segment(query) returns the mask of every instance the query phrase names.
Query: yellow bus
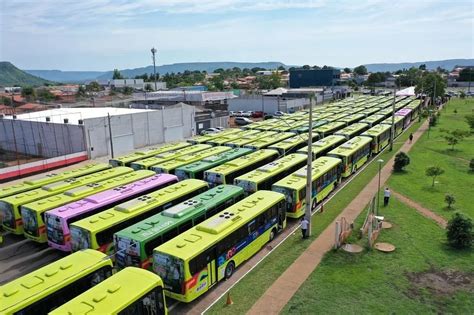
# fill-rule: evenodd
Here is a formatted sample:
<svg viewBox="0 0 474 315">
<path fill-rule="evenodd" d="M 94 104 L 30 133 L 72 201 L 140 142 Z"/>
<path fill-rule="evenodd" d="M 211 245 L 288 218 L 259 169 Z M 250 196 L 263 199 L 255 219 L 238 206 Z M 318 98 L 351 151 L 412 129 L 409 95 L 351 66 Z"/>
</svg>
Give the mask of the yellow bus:
<svg viewBox="0 0 474 315">
<path fill-rule="evenodd" d="M 344 137 L 348 140 L 355 136 L 359 135 L 363 132 L 368 129 L 369 125 L 365 123 L 354 123 L 334 133 L 334 135 L 339 135 Z"/>
<path fill-rule="evenodd" d="M 369 129 L 360 135 L 365 136 L 367 136 L 373 138 L 372 147 L 372 154 L 376 154 L 380 152 L 388 145 L 390 140 L 391 126 L 386 124 L 378 124 Z"/>
<path fill-rule="evenodd" d="M 312 159 L 314 160 L 319 157 L 324 155 L 331 150 L 341 144 L 346 140 L 344 136 L 336 135 L 331 135 L 312 143 Z M 308 155 L 308 146 L 305 146 L 297 151 L 297 153 L 305 154 Z"/>
<path fill-rule="evenodd" d="M 286 227 L 285 202 L 284 195 L 276 192 L 262 190 L 253 194 L 167 242 L 154 249 L 153 260 L 153 270 L 164 280 L 165 294 L 170 297 L 183 302 L 191 302 L 206 292 L 221 280 L 230 278 L 236 268 L 249 259 Z"/>
<path fill-rule="evenodd" d="M 336 122 L 330 122 L 326 124 L 320 126 L 314 129 L 313 128 L 313 132 L 317 132 L 320 136 L 320 138 L 323 138 L 333 134 L 337 131 L 345 127 L 347 125 L 343 122 L 339 122 L 335 121 Z"/>
<path fill-rule="evenodd" d="M 328 153 L 328 156 L 339 158 L 342 160 L 342 165 L 343 169 L 342 173 L 342 177 L 348 177 L 364 164 L 367 162 L 370 157 L 371 153 L 371 148 L 372 138 L 364 136 L 357 136 L 342 144 Z"/>
<path fill-rule="evenodd" d="M 129 315 L 136 314 L 167 315 L 166 301 L 163 292 L 163 283 L 160 277 L 149 271 L 134 267 L 127 267 L 110 277 L 104 281 L 51 312 L 50 315 L 76 314 L 114 314 Z"/>
<path fill-rule="evenodd" d="M 312 210 L 316 209 L 317 205 L 339 184 L 341 177 L 341 159 L 324 156 L 319 158 L 312 162 L 312 168 L 311 172 L 312 182 Z M 287 216 L 293 218 L 297 218 L 301 217 L 305 214 L 307 173 L 307 167 L 305 166 L 272 185 L 272 191 L 280 192 L 285 195 Z"/>
<path fill-rule="evenodd" d="M 85 250 L 74 253 L 8 283 L 0 287 L 0 314 L 8 315 L 13 314 L 23 315 L 34 314 L 46 314 L 66 302 L 96 285 L 112 275 L 112 261 L 104 254 L 94 250 Z"/>
</svg>

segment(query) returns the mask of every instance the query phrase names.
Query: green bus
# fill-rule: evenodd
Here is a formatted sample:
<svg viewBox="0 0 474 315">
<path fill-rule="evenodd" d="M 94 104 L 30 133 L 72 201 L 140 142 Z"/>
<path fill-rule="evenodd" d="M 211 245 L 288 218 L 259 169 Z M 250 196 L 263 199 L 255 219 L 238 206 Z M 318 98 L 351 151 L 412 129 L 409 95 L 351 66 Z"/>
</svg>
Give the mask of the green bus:
<svg viewBox="0 0 474 315">
<path fill-rule="evenodd" d="M 357 136 L 342 144 L 329 152 L 328 151 L 328 156 L 338 158 L 342 160 L 342 177 L 348 177 L 369 160 L 371 153 L 371 148 L 372 138 L 364 136 Z"/>
<path fill-rule="evenodd" d="M 326 124 L 325 124 L 314 129 L 314 132 L 317 132 L 320 136 L 320 138 L 323 138 L 333 134 L 337 131 L 345 127 L 347 125 L 343 122 L 330 122 Z"/>
<path fill-rule="evenodd" d="M 390 116 L 390 118 L 393 112 L 392 107 L 391 105 L 390 107 L 389 107 L 379 110 L 377 114 L 382 115 L 386 118 Z"/>
<path fill-rule="evenodd" d="M 287 132 L 293 129 L 294 125 L 295 125 L 293 121 L 289 120 L 284 120 L 286 121 L 281 121 L 279 124 L 275 125 L 272 126 L 271 131 L 275 131 L 281 133 Z"/>
<path fill-rule="evenodd" d="M 311 174 L 312 184 L 311 206 L 314 211 L 318 204 L 332 192 L 337 186 L 341 179 L 341 159 L 324 156 L 319 158 L 312 162 Z M 291 218 L 297 218 L 301 217 L 305 214 L 307 174 L 307 167 L 305 166 L 277 182 L 273 184 L 272 191 L 280 192 L 285 195 L 287 216 Z"/>
<path fill-rule="evenodd" d="M 165 152 L 177 150 L 192 145 L 187 142 L 177 142 L 179 143 L 164 144 L 163 146 L 151 148 L 145 151 L 138 151 L 113 159 L 109 159 L 109 164 L 114 167 L 121 166 L 129 166 L 133 162 L 155 156 Z"/>
<path fill-rule="evenodd" d="M 286 227 L 285 200 L 282 194 L 270 191 L 258 191 L 216 215 L 154 249 L 153 258 L 153 270 L 164 280 L 165 294 L 170 297 L 183 302 L 191 302 L 203 294 L 220 281 L 231 277 L 235 269 L 258 252 L 263 247 L 274 238 L 276 234 Z"/>
<path fill-rule="evenodd" d="M 368 116 L 360 121 L 361 123 L 365 123 L 369 125 L 369 127 L 371 127 L 377 124 L 378 124 L 385 119 L 385 115 L 379 114 L 374 114 L 369 116 Z"/>
<path fill-rule="evenodd" d="M 282 132 L 270 137 L 261 138 L 248 144 L 244 145 L 244 148 L 248 148 L 254 150 L 254 151 L 262 149 L 269 147 L 269 146 L 294 136 L 296 134 L 289 132 Z"/>
<path fill-rule="evenodd" d="M 28 203 L 21 206 L 21 214 L 23 222 L 24 234 L 25 237 L 39 243 L 47 243 L 47 233 L 45 221 L 45 212 L 79 200 L 91 195 L 110 189 L 137 181 L 155 175 L 154 171 L 146 170 L 141 170 L 89 184 L 72 189 L 58 195 Z"/>
<path fill-rule="evenodd" d="M 326 120 L 330 122 L 334 122 L 345 117 L 349 116 L 349 114 L 347 113 L 341 112 L 341 109 L 335 109 L 335 113 L 334 113 L 330 116 L 323 118 Z"/>
<path fill-rule="evenodd" d="M 154 165 L 170 160 L 174 159 L 180 156 L 197 152 L 207 149 L 211 148 L 213 146 L 206 144 L 198 144 L 196 145 L 192 145 L 188 147 L 185 147 L 181 149 L 165 152 L 158 155 L 141 160 L 131 163 L 131 167 L 135 170 L 148 169 Z"/>
<path fill-rule="evenodd" d="M 162 163 L 159 163 L 151 167 L 150 169 L 157 173 L 165 173 L 174 174 L 176 169 L 176 168 L 190 164 L 194 162 L 199 161 L 207 157 L 222 153 L 231 150 L 231 147 L 221 146 L 216 146 L 198 152 L 180 156 L 174 159 L 166 161 Z"/>
<path fill-rule="evenodd" d="M 308 133 L 309 131 L 309 123 L 306 122 L 305 124 L 295 129 L 291 130 L 299 134 L 304 133 Z M 329 121 L 325 120 L 316 120 L 318 121 L 313 120 L 312 123 L 312 129 L 314 130 L 319 127 L 329 123 Z M 315 132 L 313 132 L 313 135 L 317 133 Z"/>
<path fill-rule="evenodd" d="M 114 238 L 115 256 L 116 266 L 121 269 L 130 266 L 140 267 L 146 269 L 151 269 L 153 249 L 200 223 L 241 200 L 244 196 L 244 190 L 240 187 L 229 185 L 219 185 L 205 192 L 165 210 L 115 233 Z"/>
<path fill-rule="evenodd" d="M 295 153 L 280 158 L 234 179 L 234 184 L 244 189 L 247 195 L 255 192 L 259 190 L 271 190 L 272 184 L 302 167 L 307 162 L 307 155 Z"/>
<path fill-rule="evenodd" d="M 59 173 L 52 173 L 44 174 L 37 178 L 24 181 L 21 183 L 15 184 L 1 188 L 0 189 L 0 198 L 4 198 L 9 196 L 18 194 L 35 189 L 39 188 L 46 185 L 66 179 L 79 177 L 107 169 L 111 167 L 111 165 L 104 163 L 92 163 L 73 169 L 69 170 Z"/>
<path fill-rule="evenodd" d="M 391 129 L 391 125 L 383 124 L 378 124 L 369 129 L 363 133 L 362 132 L 362 136 L 367 136 L 373 138 L 372 147 L 372 154 L 376 154 L 380 152 L 389 144 L 390 138 Z"/>
<path fill-rule="evenodd" d="M 357 122 L 366 117 L 365 116 L 364 114 L 352 114 L 348 116 L 347 116 L 337 120 L 337 121 L 342 122 L 343 122 L 348 126 Z"/>
<path fill-rule="evenodd" d="M 412 109 L 412 114 L 411 119 L 412 121 L 418 117 L 420 115 L 421 103 L 420 103 L 421 101 L 416 99 L 407 105 L 406 108 Z"/>
<path fill-rule="evenodd" d="M 312 159 L 314 160 L 319 157 L 324 155 L 331 150 L 341 144 L 346 140 L 344 136 L 335 135 L 331 135 L 312 143 Z M 308 146 L 306 145 L 296 152 L 299 153 L 308 155 Z"/>
<path fill-rule="evenodd" d="M 217 138 L 210 141 L 207 143 L 216 146 L 224 145 L 225 143 L 230 142 L 234 140 L 249 136 L 251 136 L 260 133 L 260 131 L 258 130 L 242 130 L 242 131 L 235 133 L 234 133 Z"/>
<path fill-rule="evenodd" d="M 302 133 L 274 144 L 268 147 L 268 149 L 278 150 L 279 156 L 284 156 L 295 152 L 299 149 L 307 145 L 308 139 L 308 133 Z M 319 138 L 319 134 L 313 132 L 313 141 L 317 141 Z"/>
<path fill-rule="evenodd" d="M 115 167 L 76 178 L 71 178 L 57 182 L 52 183 L 39 188 L 0 199 L 0 216 L 2 219 L 2 225 L 5 230 L 15 234 L 20 235 L 24 233 L 23 224 L 20 212 L 20 207 L 25 204 L 57 195 L 74 188 L 88 184 L 126 174 L 134 171 L 128 167 Z"/>
<path fill-rule="evenodd" d="M 399 136 L 403 131 L 404 127 L 404 117 L 402 116 L 395 116 L 394 119 L 394 128 L 395 128 L 394 132 L 394 136 L 395 138 Z M 392 117 L 389 117 L 381 122 L 381 124 L 392 125 Z"/>
<path fill-rule="evenodd" d="M 186 141 L 192 144 L 199 144 L 208 143 L 213 140 L 230 135 L 241 132 L 241 129 L 235 128 L 229 128 L 217 133 L 212 133 L 204 135 L 198 136 L 191 138 Z"/>
<path fill-rule="evenodd" d="M 274 131 L 263 131 L 256 134 L 238 139 L 226 143 L 223 145 L 235 148 L 236 147 L 242 147 L 247 144 L 262 138 L 271 137 L 275 136 L 278 133 Z"/>
<path fill-rule="evenodd" d="M 369 125 L 365 123 L 354 123 L 334 133 L 334 135 L 339 135 L 345 137 L 347 141 L 348 140 L 355 136 L 359 135 L 363 132 L 369 128 Z"/>
<path fill-rule="evenodd" d="M 204 172 L 204 178 L 212 187 L 220 184 L 232 184 L 235 178 L 266 164 L 274 160 L 278 157 L 278 152 L 274 150 L 263 149 L 227 162 L 223 164 L 210 169 Z"/>
<path fill-rule="evenodd" d="M 171 185 L 148 194 L 144 195 L 123 203 L 110 209 L 100 212 L 70 224 L 71 243 L 73 251 L 89 248 L 97 250 L 110 255 L 114 252 L 113 243 L 113 235 L 117 232 L 129 226 L 141 221 L 174 205 L 200 194 L 208 189 L 207 183 L 201 180 L 189 179 Z"/>
<path fill-rule="evenodd" d="M 205 171 L 222 164 L 250 153 L 253 152 L 251 149 L 243 148 L 233 148 L 228 151 L 223 152 L 218 154 L 207 157 L 199 161 L 179 167 L 175 170 L 175 174 L 179 180 L 190 179 L 203 179 Z"/>
<path fill-rule="evenodd" d="M 50 312 L 49 315 L 80 314 L 118 314 L 122 315 L 143 314 L 164 315 L 168 314 L 166 305 L 166 301 L 163 291 L 163 283 L 161 278 L 157 275 L 149 271 L 133 267 L 128 267 L 113 275 L 97 285 Z"/>
</svg>

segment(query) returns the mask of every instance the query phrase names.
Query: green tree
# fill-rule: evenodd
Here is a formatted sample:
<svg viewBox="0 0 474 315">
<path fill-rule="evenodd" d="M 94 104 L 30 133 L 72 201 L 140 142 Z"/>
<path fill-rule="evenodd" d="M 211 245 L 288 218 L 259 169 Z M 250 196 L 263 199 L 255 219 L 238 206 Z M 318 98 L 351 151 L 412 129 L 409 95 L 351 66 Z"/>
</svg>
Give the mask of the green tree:
<svg viewBox="0 0 474 315">
<path fill-rule="evenodd" d="M 1 100 L 1 103 L 7 106 L 12 106 L 13 103 L 11 98 L 9 97 L 2 96 L 0 102 Z"/>
<path fill-rule="evenodd" d="M 448 209 L 451 209 L 453 204 L 456 202 L 455 196 L 453 194 L 449 194 L 449 193 L 445 195 L 445 201 L 448 205 Z"/>
<path fill-rule="evenodd" d="M 35 99 L 36 97 L 36 93 L 34 88 L 30 86 L 27 86 L 22 88 L 21 92 L 22 98 L 23 96 L 26 100 L 31 101 Z"/>
<path fill-rule="evenodd" d="M 418 94 L 422 92 L 431 97 L 433 97 L 435 91 L 435 97 L 440 97 L 445 95 L 446 84 L 443 78 L 437 73 L 432 73 L 424 72 L 417 84 L 414 91 Z"/>
<path fill-rule="evenodd" d="M 261 89 L 267 90 L 274 89 L 280 87 L 281 87 L 281 77 L 278 73 L 274 72 L 269 76 L 259 76 L 256 80 L 257 83 L 260 90 Z"/>
<path fill-rule="evenodd" d="M 454 146 L 460 142 L 466 137 L 469 136 L 469 132 L 462 130 L 459 129 L 451 130 L 442 129 L 444 139 L 448 142 L 448 144 L 452 146 L 450 150 L 454 150 Z"/>
<path fill-rule="evenodd" d="M 94 81 L 91 82 L 86 86 L 86 90 L 89 91 L 93 92 L 97 92 L 101 90 L 101 87 L 98 82 Z"/>
<path fill-rule="evenodd" d="M 360 66 L 355 67 L 353 70 L 354 73 L 358 75 L 366 75 L 368 73 L 367 69 L 364 65 L 360 65 Z"/>
<path fill-rule="evenodd" d="M 470 218 L 460 213 L 455 213 L 451 219 L 448 223 L 447 228 L 447 239 L 448 243 L 452 248 L 461 249 L 466 249 L 471 248 L 474 238 L 473 224 Z"/>
<path fill-rule="evenodd" d="M 308 65 L 303 65 L 302 69 L 307 70 L 311 69 L 312 68 Z"/>
<path fill-rule="evenodd" d="M 473 157 L 470 161 L 469 168 L 470 166 L 470 172 L 474 173 L 474 159 Z"/>
<path fill-rule="evenodd" d="M 82 84 L 81 87 L 80 85 L 76 94 L 76 97 L 85 97 L 86 95 L 86 89 Z"/>
<path fill-rule="evenodd" d="M 223 78 L 219 75 L 220 76 L 215 76 L 210 79 L 212 80 L 210 80 L 215 89 L 221 91 L 224 89 L 224 82 Z"/>
<path fill-rule="evenodd" d="M 36 93 L 38 99 L 44 102 L 49 102 L 55 99 L 55 96 L 51 93 L 49 89 L 45 88 L 41 88 L 37 90 Z"/>
<path fill-rule="evenodd" d="M 148 92 L 153 91 L 153 87 L 152 84 L 148 83 L 146 83 L 144 88 L 146 92 L 147 91 Z"/>
<path fill-rule="evenodd" d="M 386 76 L 385 73 L 381 72 L 375 72 L 370 74 L 366 82 L 367 85 L 372 85 L 383 82 L 386 80 Z"/>
<path fill-rule="evenodd" d="M 352 72 L 352 70 L 350 68 L 346 67 L 343 69 L 344 72 L 348 74 Z"/>
<path fill-rule="evenodd" d="M 234 81 L 235 82 L 231 82 L 231 84 L 230 84 L 232 89 L 239 89 L 239 84 L 238 83 Z"/>
<path fill-rule="evenodd" d="M 127 86 L 123 88 L 123 94 L 127 95 L 131 95 L 133 92 L 134 91 L 132 87 Z"/>
<path fill-rule="evenodd" d="M 404 167 L 405 167 L 410 164 L 410 159 L 408 155 L 404 152 L 400 152 L 395 156 L 393 168 L 395 172 L 399 172 L 403 171 Z"/>
<path fill-rule="evenodd" d="M 425 175 L 429 177 L 432 177 L 432 187 L 434 187 L 436 178 L 444 173 L 444 170 L 441 168 L 437 166 L 429 166 L 425 171 Z"/>
<path fill-rule="evenodd" d="M 465 116 L 466 121 L 468 124 L 470 128 L 471 132 L 473 132 L 474 134 L 474 114 L 469 114 Z"/>
<path fill-rule="evenodd" d="M 113 74 L 112 80 L 113 79 L 115 80 L 118 79 L 116 80 L 120 79 L 124 79 L 124 78 L 118 69 L 114 69 Z"/>
<path fill-rule="evenodd" d="M 463 91 L 460 92 L 460 97 L 461 99 L 465 99 L 466 95 L 467 94 Z"/>
<path fill-rule="evenodd" d="M 419 70 L 426 70 L 426 64 L 422 64 L 419 66 Z"/>
<path fill-rule="evenodd" d="M 460 71 L 458 81 L 474 81 L 474 67 L 466 67 Z"/>
<path fill-rule="evenodd" d="M 281 70 L 282 71 L 286 70 L 284 66 L 283 67 L 282 65 L 278 67 L 277 70 Z"/>
</svg>

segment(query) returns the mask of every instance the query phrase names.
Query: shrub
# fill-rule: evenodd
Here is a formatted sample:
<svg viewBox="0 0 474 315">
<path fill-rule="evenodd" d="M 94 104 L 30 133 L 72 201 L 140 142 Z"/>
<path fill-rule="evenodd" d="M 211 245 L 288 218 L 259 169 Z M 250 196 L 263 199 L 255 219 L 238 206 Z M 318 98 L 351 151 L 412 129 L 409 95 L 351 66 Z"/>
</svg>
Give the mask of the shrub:
<svg viewBox="0 0 474 315">
<path fill-rule="evenodd" d="M 448 209 L 451 209 L 453 204 L 456 202 L 455 196 L 451 194 L 449 194 L 449 193 L 445 195 L 445 201 L 448 205 Z"/>
<path fill-rule="evenodd" d="M 396 154 L 394 162 L 393 169 L 395 172 L 399 172 L 403 171 L 404 167 L 410 164 L 410 159 L 408 155 L 404 152 L 399 152 L 401 153 Z"/>
<path fill-rule="evenodd" d="M 430 166 L 432 167 L 428 167 L 425 171 L 426 176 L 431 177 L 433 177 L 432 183 L 432 187 L 434 187 L 435 183 L 435 180 L 438 176 L 443 174 L 444 172 L 445 171 L 441 168 L 436 166 Z"/>
<path fill-rule="evenodd" d="M 474 235 L 473 234 L 473 227 L 472 220 L 468 217 L 460 213 L 455 213 L 451 219 L 448 223 L 447 228 L 447 236 L 448 244 L 452 247 L 457 249 L 461 249 L 470 248 L 472 245 Z"/>
</svg>

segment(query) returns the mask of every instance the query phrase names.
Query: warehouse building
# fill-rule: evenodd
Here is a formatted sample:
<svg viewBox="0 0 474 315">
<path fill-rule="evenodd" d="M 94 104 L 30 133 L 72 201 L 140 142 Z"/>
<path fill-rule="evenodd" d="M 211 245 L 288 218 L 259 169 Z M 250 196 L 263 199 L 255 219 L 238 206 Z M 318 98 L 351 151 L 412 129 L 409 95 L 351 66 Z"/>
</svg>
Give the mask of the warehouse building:
<svg viewBox="0 0 474 315">
<path fill-rule="evenodd" d="M 290 88 L 318 87 L 327 86 L 334 86 L 340 79 L 340 70 L 334 69 L 318 69 L 320 70 L 312 69 L 297 69 L 293 70 L 290 70 L 290 75 L 289 84 Z"/>
</svg>

